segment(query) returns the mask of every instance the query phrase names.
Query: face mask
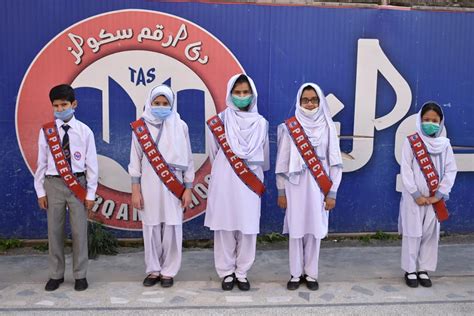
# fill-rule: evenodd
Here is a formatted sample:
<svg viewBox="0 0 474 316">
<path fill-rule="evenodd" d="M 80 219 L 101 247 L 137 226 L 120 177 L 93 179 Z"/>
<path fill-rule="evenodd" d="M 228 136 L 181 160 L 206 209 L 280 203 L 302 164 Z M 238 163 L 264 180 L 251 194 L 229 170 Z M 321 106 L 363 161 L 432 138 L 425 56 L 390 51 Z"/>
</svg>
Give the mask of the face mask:
<svg viewBox="0 0 474 316">
<path fill-rule="evenodd" d="M 71 119 L 75 112 L 73 108 L 69 108 L 60 112 L 54 112 L 54 115 L 56 119 L 59 119 L 63 121 L 67 121 L 70 119 Z"/>
<path fill-rule="evenodd" d="M 438 123 L 426 122 L 422 122 L 422 129 L 425 134 L 430 136 L 434 135 L 439 132 L 440 126 Z"/>
<path fill-rule="evenodd" d="M 155 115 L 155 117 L 163 120 L 167 118 L 172 112 L 171 110 L 171 106 L 158 106 L 156 107 L 151 107 L 151 112 L 154 117 Z"/>
<path fill-rule="evenodd" d="M 306 116 L 310 117 L 314 115 L 319 111 L 319 107 L 315 108 L 311 110 L 307 109 L 303 107 L 300 107 L 300 109 L 303 113 Z"/>
<path fill-rule="evenodd" d="M 239 96 L 232 95 L 232 101 L 235 106 L 239 108 L 243 108 L 247 106 L 251 103 L 253 96 L 251 93 L 250 95 L 241 97 Z"/>
</svg>

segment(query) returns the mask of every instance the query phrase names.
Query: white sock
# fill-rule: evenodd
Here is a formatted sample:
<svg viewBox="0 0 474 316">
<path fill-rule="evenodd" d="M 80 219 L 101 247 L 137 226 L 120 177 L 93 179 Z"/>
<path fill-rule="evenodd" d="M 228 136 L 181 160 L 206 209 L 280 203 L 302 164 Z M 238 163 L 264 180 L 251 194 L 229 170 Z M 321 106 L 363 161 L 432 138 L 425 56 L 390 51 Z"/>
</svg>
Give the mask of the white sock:
<svg viewBox="0 0 474 316">
<path fill-rule="evenodd" d="M 226 283 L 233 281 L 233 276 L 227 276 L 224 280 L 225 284 Z"/>
<path fill-rule="evenodd" d="M 300 280 L 300 278 L 298 277 L 292 277 L 290 281 L 291 282 L 299 282 Z"/>
<path fill-rule="evenodd" d="M 417 276 L 421 279 L 429 279 L 429 276 L 428 275 L 423 273 L 424 274 L 420 274 Z"/>
<path fill-rule="evenodd" d="M 415 273 L 411 273 L 407 275 L 407 278 L 411 280 L 413 280 L 417 279 L 417 274 Z"/>
<path fill-rule="evenodd" d="M 317 281 L 317 280 L 309 276 L 306 276 L 306 281 L 313 282 Z"/>
<path fill-rule="evenodd" d="M 245 283 L 248 282 L 246 278 L 238 278 L 238 281 L 243 282 L 241 283 Z"/>
</svg>

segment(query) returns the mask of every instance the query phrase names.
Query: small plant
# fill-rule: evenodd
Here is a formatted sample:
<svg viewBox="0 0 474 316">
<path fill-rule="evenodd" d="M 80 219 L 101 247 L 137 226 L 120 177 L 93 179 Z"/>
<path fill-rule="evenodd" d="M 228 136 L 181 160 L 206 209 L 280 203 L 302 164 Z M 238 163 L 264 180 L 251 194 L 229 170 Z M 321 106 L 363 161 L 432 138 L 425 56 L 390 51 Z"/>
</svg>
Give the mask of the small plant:
<svg viewBox="0 0 474 316">
<path fill-rule="evenodd" d="M 388 234 L 380 230 L 376 232 L 372 237 L 373 239 L 382 240 L 387 240 L 391 239 L 391 236 Z"/>
<path fill-rule="evenodd" d="M 48 243 L 43 243 L 39 244 L 35 246 L 33 246 L 33 249 L 43 252 L 47 252 L 49 250 L 49 246 Z"/>
<path fill-rule="evenodd" d="M 0 239 L 0 251 L 4 252 L 8 250 L 9 249 L 17 248 L 21 247 L 22 244 L 20 240 L 16 239 Z"/>
<path fill-rule="evenodd" d="M 362 235 L 364 236 L 360 236 L 359 239 L 361 241 L 365 243 L 370 243 L 371 236 L 369 235 Z"/>
<path fill-rule="evenodd" d="M 261 243 L 271 243 L 283 241 L 287 241 L 288 239 L 289 238 L 279 233 L 273 232 L 271 233 L 270 233 L 260 236 L 257 237 L 257 241 Z"/>
<path fill-rule="evenodd" d="M 116 238 L 112 233 L 105 229 L 102 223 L 89 222 L 88 229 L 88 257 L 91 259 L 96 259 L 99 254 L 108 255 L 117 255 L 118 242 Z"/>
</svg>

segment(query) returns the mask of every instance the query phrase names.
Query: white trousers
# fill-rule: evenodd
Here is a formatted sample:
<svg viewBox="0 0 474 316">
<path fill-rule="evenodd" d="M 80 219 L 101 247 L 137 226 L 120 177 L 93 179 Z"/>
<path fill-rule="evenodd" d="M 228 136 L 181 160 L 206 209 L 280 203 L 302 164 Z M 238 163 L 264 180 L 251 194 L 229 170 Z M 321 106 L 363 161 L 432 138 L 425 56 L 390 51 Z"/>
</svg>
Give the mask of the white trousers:
<svg viewBox="0 0 474 316">
<path fill-rule="evenodd" d="M 180 269 L 182 257 L 182 225 L 166 225 L 162 223 L 158 225 L 143 225 L 144 250 L 145 256 L 146 273 L 148 274 L 153 273 L 157 275 L 161 274 L 165 276 L 174 277 Z"/>
<path fill-rule="evenodd" d="M 219 230 L 214 232 L 214 255 L 216 271 L 220 278 L 222 278 L 235 272 L 236 278 L 246 278 L 248 270 L 249 271 L 255 259 L 256 247 L 256 234 L 243 234 L 239 231 L 225 231 Z"/>
<path fill-rule="evenodd" d="M 295 277 L 299 277 L 305 274 L 311 277 L 311 278 L 318 279 L 318 267 L 320 248 L 321 239 L 317 239 L 311 234 L 307 234 L 302 238 L 289 238 L 289 258 L 290 270 L 291 276 Z"/>
<path fill-rule="evenodd" d="M 410 237 L 403 235 L 402 238 L 401 264 L 401 268 L 408 273 L 419 271 L 435 271 L 436 269 L 438 257 L 438 250 L 439 236 L 436 224 L 436 219 L 423 231 L 422 237 Z"/>
</svg>

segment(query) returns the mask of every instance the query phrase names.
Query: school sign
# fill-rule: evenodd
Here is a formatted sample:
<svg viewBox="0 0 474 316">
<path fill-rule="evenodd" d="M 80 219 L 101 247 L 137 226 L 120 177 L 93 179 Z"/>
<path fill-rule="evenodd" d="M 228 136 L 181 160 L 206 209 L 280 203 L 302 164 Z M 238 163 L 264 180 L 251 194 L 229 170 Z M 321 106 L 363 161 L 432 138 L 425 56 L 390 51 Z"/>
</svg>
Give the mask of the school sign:
<svg viewBox="0 0 474 316">
<path fill-rule="evenodd" d="M 119 236 L 138 236 L 141 225 L 139 214 L 131 205 L 130 177 L 127 173 L 131 133 L 129 123 L 141 115 L 146 95 L 151 87 L 163 83 L 169 84 L 177 94 L 178 110 L 189 126 L 196 171 L 192 208 L 185 213 L 184 238 L 204 238 L 211 234 L 202 226 L 211 166 L 206 156 L 205 121 L 223 109 L 227 79 L 239 72 L 246 72 L 255 80 L 259 94 L 259 110 L 270 122 L 271 157 L 273 166 L 276 154 L 276 126 L 291 115 L 297 89 L 305 81 L 317 82 L 325 92 L 341 138 L 345 171 L 338 195 L 337 206 L 330 219 L 330 232 L 396 231 L 400 195 L 399 164 L 402 141 L 414 128 L 414 115 L 425 101 L 433 99 L 443 106 L 446 116 L 447 135 L 454 147 L 459 174 L 448 204 L 451 216 L 441 229 L 458 232 L 474 232 L 472 185 L 474 178 L 474 75 L 474 36 L 474 13 L 457 13 L 376 9 L 332 8 L 121 1 L 106 3 L 71 1 L 59 4 L 50 0 L 32 4 L 10 0 L 3 4 L 1 27 L 6 40 L 0 51 L 2 70 L 0 92 L 2 112 L 2 155 L 0 195 L 2 199 L 0 237 L 40 238 L 46 236 L 46 215 L 37 208 L 32 175 L 36 167 L 38 129 L 43 123 L 52 119 L 52 111 L 48 96 L 49 89 L 59 83 L 70 83 L 76 90 L 79 103 L 76 116 L 94 130 L 98 153 L 100 172 L 96 203 L 89 218 L 116 229 Z M 265 177 L 267 191 L 262 199 L 261 232 L 280 231 L 284 213 L 277 208 L 274 168 Z M 21 12 L 22 20 L 11 19 L 15 12 Z"/>
</svg>

